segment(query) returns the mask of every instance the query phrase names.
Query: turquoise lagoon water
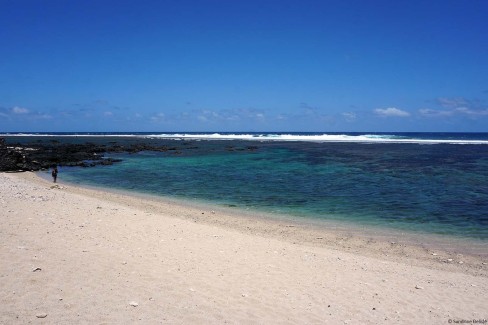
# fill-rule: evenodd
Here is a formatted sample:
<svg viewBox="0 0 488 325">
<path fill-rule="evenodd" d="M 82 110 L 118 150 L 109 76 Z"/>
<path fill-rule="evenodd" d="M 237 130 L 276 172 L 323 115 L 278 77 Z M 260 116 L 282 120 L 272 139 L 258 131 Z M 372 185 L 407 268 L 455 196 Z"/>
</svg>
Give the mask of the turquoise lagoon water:
<svg viewBox="0 0 488 325">
<path fill-rule="evenodd" d="M 248 209 L 307 219 L 340 221 L 367 226 L 378 226 L 424 233 L 437 234 L 488 241 L 488 135 L 428 134 L 420 136 L 397 134 L 370 135 L 365 141 L 363 135 L 347 135 L 353 139 L 319 140 L 310 138 L 306 141 L 294 138 L 284 142 L 284 137 L 268 141 L 271 135 L 244 137 L 215 135 L 207 134 L 203 136 L 163 135 L 138 135 L 137 141 L 163 142 L 182 148 L 174 151 L 162 152 L 143 152 L 136 154 L 114 154 L 109 156 L 124 159 L 119 163 L 109 166 L 89 168 L 75 168 L 61 167 L 60 178 L 70 182 L 127 190 L 174 198 L 198 200 L 241 209 Z M 108 141 L 107 137 L 101 138 L 93 134 L 89 141 Z M 115 141 L 134 141 L 133 137 L 118 137 Z"/>
</svg>

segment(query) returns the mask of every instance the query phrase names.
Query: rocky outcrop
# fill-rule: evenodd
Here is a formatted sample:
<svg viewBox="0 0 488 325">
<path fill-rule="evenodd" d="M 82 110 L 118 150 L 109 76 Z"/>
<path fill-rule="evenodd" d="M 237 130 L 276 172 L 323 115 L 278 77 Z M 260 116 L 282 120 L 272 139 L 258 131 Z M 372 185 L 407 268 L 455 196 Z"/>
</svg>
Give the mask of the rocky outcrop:
<svg viewBox="0 0 488 325">
<path fill-rule="evenodd" d="M 25 161 L 25 157 L 19 152 L 12 150 L 8 148 L 4 139 L 0 137 L 0 171 L 12 171 L 19 170 L 19 165 L 22 165 Z"/>
<path fill-rule="evenodd" d="M 105 158 L 105 153 L 135 153 L 143 151 L 147 151 L 166 152 L 172 155 L 180 155 L 189 150 L 198 151 L 199 147 L 193 142 L 183 141 L 176 146 L 174 141 L 161 142 L 160 140 L 153 140 L 147 139 L 143 140 L 105 141 L 95 140 L 97 143 L 88 142 L 84 143 L 78 143 L 79 139 L 73 141 L 60 138 L 51 138 L 47 137 L 34 139 L 30 142 L 13 142 L 14 138 L 6 138 L 10 142 L 6 142 L 4 138 L 0 138 L 0 171 L 34 171 L 48 169 L 54 165 L 65 166 L 70 166 L 91 167 L 99 165 L 109 165 L 121 161 L 120 159 Z M 259 147 L 239 144 L 241 145 L 229 145 L 223 150 L 230 151 L 255 151 Z M 211 150 L 220 150 L 213 147 Z"/>
<path fill-rule="evenodd" d="M 120 160 L 109 158 L 104 158 L 103 154 L 107 148 L 92 144 L 62 144 L 54 142 L 48 144 L 42 143 L 25 145 L 17 144 L 8 147 L 4 139 L 0 137 L 0 171 L 35 171 L 49 168 L 56 165 L 89 167 L 99 165 L 110 165 Z"/>
<path fill-rule="evenodd" d="M 91 167 L 99 165 L 109 165 L 122 160 L 104 157 L 104 153 L 134 153 L 145 151 L 171 152 L 173 154 L 180 154 L 183 150 L 194 149 L 197 147 L 190 147 L 186 145 L 179 148 L 174 146 L 149 144 L 141 142 L 141 143 L 120 144 L 116 142 L 99 144 L 91 143 L 63 143 L 56 140 L 45 140 L 26 144 L 16 143 L 7 145 L 4 138 L 0 138 L 0 171 L 35 171 L 44 169 L 48 169 L 55 165 L 66 166 L 70 166 Z"/>
</svg>

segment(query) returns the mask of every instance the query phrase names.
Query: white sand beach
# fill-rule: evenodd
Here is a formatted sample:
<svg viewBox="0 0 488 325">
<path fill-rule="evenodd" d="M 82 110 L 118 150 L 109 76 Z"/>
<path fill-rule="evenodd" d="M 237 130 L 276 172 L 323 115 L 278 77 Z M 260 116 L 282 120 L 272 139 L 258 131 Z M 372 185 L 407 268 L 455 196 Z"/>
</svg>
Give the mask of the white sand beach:
<svg viewBox="0 0 488 325">
<path fill-rule="evenodd" d="M 455 246 L 439 249 L 423 245 L 413 245 L 389 238 L 382 240 L 340 230 L 330 230 L 287 220 L 271 220 L 233 213 L 217 207 L 201 207 L 160 200 L 48 182 L 32 173 L 0 173 L 0 324 L 329 324 L 447 324 L 452 321 L 488 319 L 488 251 L 459 252 Z"/>
</svg>

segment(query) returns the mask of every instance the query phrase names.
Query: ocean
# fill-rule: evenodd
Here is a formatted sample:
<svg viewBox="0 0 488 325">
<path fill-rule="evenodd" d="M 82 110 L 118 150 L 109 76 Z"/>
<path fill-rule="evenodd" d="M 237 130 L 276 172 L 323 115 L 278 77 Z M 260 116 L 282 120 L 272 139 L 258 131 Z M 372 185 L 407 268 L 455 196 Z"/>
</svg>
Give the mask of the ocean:
<svg viewBox="0 0 488 325">
<path fill-rule="evenodd" d="M 89 168 L 71 167 L 60 167 L 59 179 L 71 183 L 132 191 L 159 196 L 214 204 L 231 208 L 309 220 L 340 222 L 361 227 L 379 227 L 415 233 L 464 238 L 480 241 L 488 241 L 488 133 L 52 133 L 30 134 L 2 134 L 9 142 L 19 141 L 25 143 L 44 139 L 73 142 L 117 142 L 122 143 L 145 142 L 174 146 L 174 150 L 163 152 L 141 152 L 134 154 L 111 154 L 106 157 L 121 158 L 122 162 L 113 165 Z"/>
</svg>

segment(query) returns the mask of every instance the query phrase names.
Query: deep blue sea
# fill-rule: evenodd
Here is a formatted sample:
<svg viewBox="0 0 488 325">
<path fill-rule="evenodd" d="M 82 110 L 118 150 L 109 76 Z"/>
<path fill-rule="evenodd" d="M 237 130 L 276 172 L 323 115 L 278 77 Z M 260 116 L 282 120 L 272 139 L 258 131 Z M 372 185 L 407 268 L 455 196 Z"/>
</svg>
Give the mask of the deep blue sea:
<svg viewBox="0 0 488 325">
<path fill-rule="evenodd" d="M 239 209 L 248 209 L 307 219 L 337 221 L 372 227 L 378 226 L 420 233 L 429 233 L 487 241 L 488 237 L 488 133 L 208 133 L 124 133 L 32 134 L 16 135 L 8 140 L 31 141 L 48 136 L 62 141 L 83 142 L 125 142 L 146 141 L 176 147 L 166 152 L 142 152 L 135 154 L 112 154 L 107 156 L 121 158 L 122 162 L 109 166 L 89 168 L 75 168 L 61 167 L 59 178 L 73 183 L 115 188 L 169 197 L 202 201 Z"/>
</svg>

